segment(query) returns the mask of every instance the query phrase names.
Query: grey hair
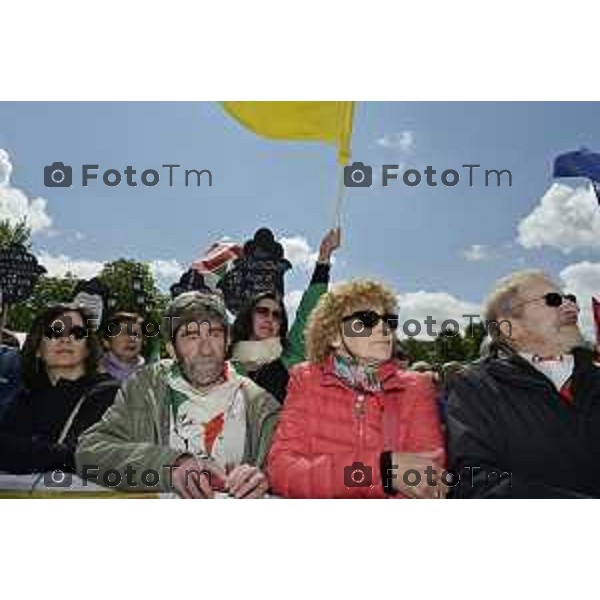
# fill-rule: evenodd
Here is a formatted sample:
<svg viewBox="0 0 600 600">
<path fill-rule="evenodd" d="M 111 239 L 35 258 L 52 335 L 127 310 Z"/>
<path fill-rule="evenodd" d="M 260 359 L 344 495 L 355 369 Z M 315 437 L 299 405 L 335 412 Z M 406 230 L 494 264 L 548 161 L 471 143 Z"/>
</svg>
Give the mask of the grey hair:
<svg viewBox="0 0 600 600">
<path fill-rule="evenodd" d="M 488 334 L 494 342 L 506 341 L 506 336 L 501 329 L 502 323 L 507 323 L 510 330 L 510 321 L 502 320 L 508 317 L 519 317 L 522 313 L 522 307 L 515 306 L 516 301 L 520 298 L 523 288 L 529 283 L 535 281 L 552 281 L 551 277 L 543 271 L 534 269 L 529 269 L 512 273 L 496 282 L 495 286 L 488 296 L 484 304 L 483 314 L 486 321 Z"/>
</svg>

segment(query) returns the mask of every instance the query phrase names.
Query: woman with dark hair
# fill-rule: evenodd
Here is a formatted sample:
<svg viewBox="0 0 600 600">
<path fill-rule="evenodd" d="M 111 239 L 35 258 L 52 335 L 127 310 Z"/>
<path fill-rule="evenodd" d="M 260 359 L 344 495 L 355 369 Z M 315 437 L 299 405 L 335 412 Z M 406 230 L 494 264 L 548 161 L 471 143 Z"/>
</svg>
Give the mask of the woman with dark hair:
<svg viewBox="0 0 600 600">
<path fill-rule="evenodd" d="M 326 234 L 321 243 L 318 259 L 308 288 L 303 295 L 293 324 L 288 334 L 288 321 L 287 314 L 282 298 L 274 292 L 267 292 L 257 295 L 240 310 L 233 325 L 230 352 L 231 362 L 239 373 L 248 376 L 282 403 L 286 395 L 288 379 L 288 370 L 294 365 L 305 360 L 304 330 L 309 316 L 322 294 L 326 292 L 328 287 L 331 255 L 340 245 L 340 229 L 332 229 Z"/>
<path fill-rule="evenodd" d="M 0 424 L 0 470 L 16 473 L 44 472 L 53 470 L 74 471 L 74 451 L 79 435 L 102 417 L 103 413 L 112 403 L 119 385 L 110 375 L 97 373 L 101 347 L 91 324 L 91 316 L 83 307 L 73 304 L 64 304 L 49 308 L 35 319 L 22 351 L 22 375 L 25 389 L 14 402 Z"/>
</svg>

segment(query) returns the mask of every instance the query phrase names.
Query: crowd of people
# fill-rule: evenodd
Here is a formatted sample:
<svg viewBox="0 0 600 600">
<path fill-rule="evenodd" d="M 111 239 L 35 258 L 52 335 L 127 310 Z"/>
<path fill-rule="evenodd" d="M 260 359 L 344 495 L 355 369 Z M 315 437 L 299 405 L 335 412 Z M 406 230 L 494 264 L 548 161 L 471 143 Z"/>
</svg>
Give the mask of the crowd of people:
<svg viewBox="0 0 600 600">
<path fill-rule="evenodd" d="M 497 283 L 486 300 L 484 312 L 489 334 L 480 359 L 470 364 L 448 363 L 438 375 L 427 364 L 410 361 L 399 344 L 397 294 L 376 280 L 353 280 L 329 287 L 330 258 L 340 244 L 340 230 L 331 230 L 323 239 L 314 273 L 290 327 L 281 294 L 268 290 L 248 300 L 232 319 L 221 294 L 189 290 L 174 297 L 166 308 L 161 328 L 169 357 L 146 363 L 141 356 L 144 316 L 129 312 L 115 311 L 98 331 L 89 328 L 90 314 L 81 301 L 49 307 L 35 319 L 17 361 L 15 352 L 0 351 L 0 471 L 15 473 L 75 472 L 84 479 L 123 490 L 173 492 L 184 498 L 211 498 L 220 492 L 238 498 L 362 498 L 433 499 L 479 497 L 575 498 L 600 496 L 600 480 L 596 458 L 600 453 L 600 369 L 579 328 L 577 298 L 564 292 L 543 271 L 517 271 Z"/>
</svg>

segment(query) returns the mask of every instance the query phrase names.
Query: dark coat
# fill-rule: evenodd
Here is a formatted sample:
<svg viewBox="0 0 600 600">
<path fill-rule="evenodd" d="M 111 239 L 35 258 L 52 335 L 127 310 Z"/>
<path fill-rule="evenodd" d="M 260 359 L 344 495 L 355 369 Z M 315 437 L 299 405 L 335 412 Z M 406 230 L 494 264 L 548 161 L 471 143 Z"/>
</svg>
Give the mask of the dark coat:
<svg viewBox="0 0 600 600">
<path fill-rule="evenodd" d="M 600 369 L 593 363 L 591 351 L 577 348 L 574 352 L 575 366 L 571 388 L 574 398 L 572 405 L 565 401 L 550 380 L 517 354 L 501 358 L 487 358 L 469 367 L 454 380 L 450 395 L 448 409 L 448 435 L 450 470 L 460 476 L 460 484 L 454 486 L 451 495 L 456 497 L 541 498 L 600 496 Z"/>
<path fill-rule="evenodd" d="M 54 387 L 49 382 L 35 389 L 22 392 L 12 405 L 0 423 L 0 470 L 15 473 L 43 472 L 58 469 L 65 471 L 74 471 L 74 452 L 79 435 L 102 417 L 105 411 L 113 402 L 119 383 L 106 373 L 90 376 L 85 376 L 75 381 L 59 380 Z M 57 441 L 66 422 L 79 400 L 85 393 L 85 399 L 75 418 L 64 443 L 58 445 Z"/>
</svg>

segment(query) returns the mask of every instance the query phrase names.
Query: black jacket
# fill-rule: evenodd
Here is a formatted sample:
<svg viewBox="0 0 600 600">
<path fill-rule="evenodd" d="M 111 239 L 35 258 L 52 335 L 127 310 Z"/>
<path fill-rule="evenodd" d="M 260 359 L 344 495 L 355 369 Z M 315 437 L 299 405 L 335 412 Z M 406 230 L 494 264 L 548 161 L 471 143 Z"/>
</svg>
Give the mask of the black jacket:
<svg viewBox="0 0 600 600">
<path fill-rule="evenodd" d="M 517 354 L 502 358 L 488 358 L 469 367 L 455 379 L 449 397 L 447 430 L 450 471 L 459 476 L 461 481 L 453 480 L 452 497 L 543 498 L 600 497 L 600 369 L 593 364 L 591 351 L 577 348 L 574 352 L 575 366 L 572 382 L 574 402 L 570 405 L 563 400 L 551 381 Z"/>
<path fill-rule="evenodd" d="M 85 376 L 75 381 L 60 380 L 54 387 L 48 382 L 34 390 L 24 391 L 14 402 L 0 423 L 0 470 L 15 473 L 43 472 L 58 469 L 65 471 L 74 471 L 74 451 L 79 435 L 102 417 L 105 411 L 113 402 L 119 383 L 106 373 L 90 376 Z M 57 442 L 63 427 L 79 400 L 85 393 L 85 398 L 64 442 L 60 445 Z"/>
<path fill-rule="evenodd" d="M 287 393 L 287 387 L 289 379 L 289 375 L 288 370 L 280 358 L 264 365 L 256 371 L 248 372 L 247 375 L 258 385 L 269 392 L 272 395 L 281 403 L 283 403 Z"/>
</svg>

